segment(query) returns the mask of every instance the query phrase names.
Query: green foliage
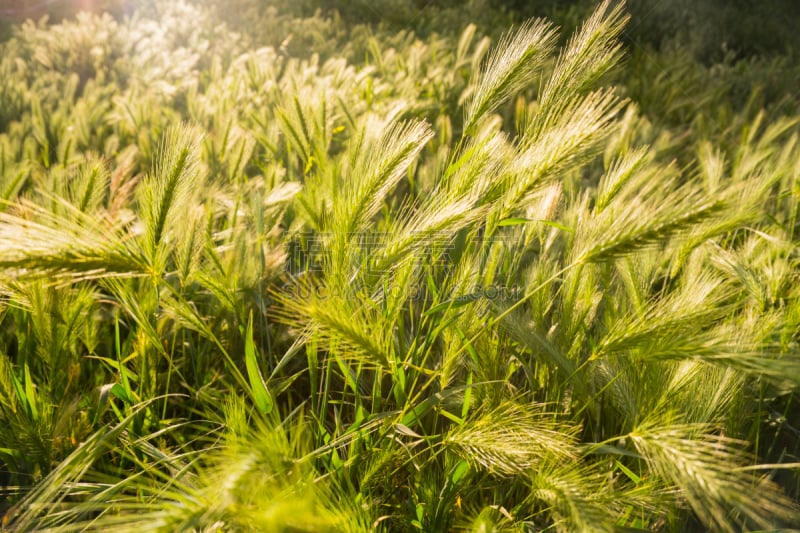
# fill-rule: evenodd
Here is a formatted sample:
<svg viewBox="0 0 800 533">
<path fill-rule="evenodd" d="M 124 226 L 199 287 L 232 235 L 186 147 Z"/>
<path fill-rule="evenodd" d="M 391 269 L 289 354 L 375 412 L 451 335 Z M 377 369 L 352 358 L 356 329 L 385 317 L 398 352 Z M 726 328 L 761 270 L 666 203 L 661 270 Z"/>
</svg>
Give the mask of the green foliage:
<svg viewBox="0 0 800 533">
<path fill-rule="evenodd" d="M 233 32 L 200 3 L 150 2 L 125 22 L 94 14 L 53 26 L 26 22 L 0 49 L 0 474 L 4 531 L 124 531 L 616 531 L 759 530 L 800 527 L 796 395 L 800 387 L 798 213 L 800 202 L 800 121 L 790 97 L 779 102 L 747 81 L 769 63 L 724 63 L 710 69 L 684 55 L 641 50 L 621 69 L 626 8 L 608 1 L 595 6 L 567 37 L 541 18 L 519 24 L 492 43 L 477 24 L 428 37 L 347 23 L 349 3 L 329 2 L 319 14 L 307 17 L 310 4 L 271 6 L 263 40 Z M 424 13 L 429 22 L 458 7 L 443 1 Z M 655 77 L 664 61 L 684 69 Z M 405 18 L 410 4 L 386 2 Z"/>
</svg>

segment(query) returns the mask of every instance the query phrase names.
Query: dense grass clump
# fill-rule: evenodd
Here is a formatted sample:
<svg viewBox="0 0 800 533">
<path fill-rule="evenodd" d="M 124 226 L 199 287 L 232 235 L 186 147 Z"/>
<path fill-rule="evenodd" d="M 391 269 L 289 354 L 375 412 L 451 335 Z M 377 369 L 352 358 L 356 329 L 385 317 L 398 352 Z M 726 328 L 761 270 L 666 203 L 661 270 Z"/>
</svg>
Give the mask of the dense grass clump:
<svg viewBox="0 0 800 533">
<path fill-rule="evenodd" d="M 337 15 L 279 15 L 270 20 L 282 43 L 256 48 L 254 37 L 219 23 L 212 9 L 185 2 L 150 2 L 128 20 L 85 14 L 52 26 L 28 22 L 0 47 L 0 504 L 3 531 L 106 531 L 742 531 L 800 527 L 797 391 L 800 386 L 799 119 L 792 96 L 765 97 L 745 79 L 735 96 L 724 81 L 748 66 L 718 64 L 719 86 L 703 84 L 710 71 L 686 58 L 686 76 L 644 77 L 679 56 L 639 51 L 624 70 L 626 8 L 607 0 L 598 4 L 569 36 L 541 17 L 514 26 L 493 41 L 473 25 L 430 37 L 344 23 Z M 685 103 L 677 86 L 688 81 L 697 89 Z"/>
</svg>

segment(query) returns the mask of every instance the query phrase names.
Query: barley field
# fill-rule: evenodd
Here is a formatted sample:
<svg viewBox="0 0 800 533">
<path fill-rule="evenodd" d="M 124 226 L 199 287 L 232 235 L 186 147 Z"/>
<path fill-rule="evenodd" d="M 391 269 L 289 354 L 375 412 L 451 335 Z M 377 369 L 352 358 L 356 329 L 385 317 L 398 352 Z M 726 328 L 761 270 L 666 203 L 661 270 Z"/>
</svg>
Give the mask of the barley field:
<svg viewBox="0 0 800 533">
<path fill-rule="evenodd" d="M 0 44 L 0 510 L 3 531 L 392 532 L 788 531 L 800 525 L 800 72 L 789 7 L 758 31 L 721 6 L 718 33 L 698 15 L 668 42 L 668 15 L 647 19 L 657 1 L 467 2 L 212 0 L 102 1 L 102 8 L 38 21 L 7 15 Z"/>
</svg>

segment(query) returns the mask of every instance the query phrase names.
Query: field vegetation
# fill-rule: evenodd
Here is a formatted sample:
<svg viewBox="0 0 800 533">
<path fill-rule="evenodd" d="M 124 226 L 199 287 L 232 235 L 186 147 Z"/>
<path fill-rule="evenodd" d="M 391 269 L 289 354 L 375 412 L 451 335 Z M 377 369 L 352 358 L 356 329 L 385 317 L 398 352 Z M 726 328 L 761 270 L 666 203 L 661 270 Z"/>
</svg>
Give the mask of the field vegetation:
<svg viewBox="0 0 800 533">
<path fill-rule="evenodd" d="M 646 2 L 506 2 L 502 9 L 485 2 L 244 1 L 226 3 L 148 0 L 135 10 L 13 25 L 0 48 L 0 507 L 3 531 L 772 531 L 800 527 L 800 253 L 800 70 L 784 15 L 773 17 L 770 35 L 752 37 L 728 26 L 719 36 L 692 13 L 683 36 L 669 38 L 671 18 L 653 31 Z"/>
</svg>

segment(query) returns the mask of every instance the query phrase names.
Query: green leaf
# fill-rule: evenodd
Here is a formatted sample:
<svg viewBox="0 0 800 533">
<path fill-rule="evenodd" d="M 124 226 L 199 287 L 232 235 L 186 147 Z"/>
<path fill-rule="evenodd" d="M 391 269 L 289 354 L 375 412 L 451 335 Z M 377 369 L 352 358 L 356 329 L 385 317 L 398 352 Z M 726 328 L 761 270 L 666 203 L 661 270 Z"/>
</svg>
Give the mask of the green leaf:
<svg viewBox="0 0 800 533">
<path fill-rule="evenodd" d="M 256 348 L 253 339 L 253 317 L 251 311 L 248 322 L 245 339 L 245 356 L 246 368 L 251 389 L 250 391 L 257 408 L 262 415 L 267 415 L 272 411 L 274 403 L 271 395 L 264 380 L 258 365 Z"/>
<path fill-rule="evenodd" d="M 480 292 L 472 293 L 466 295 L 458 296 L 431 307 L 423 313 L 423 316 L 430 316 L 435 315 L 449 309 L 456 309 L 467 305 L 477 300 L 482 296 Z"/>
<path fill-rule="evenodd" d="M 133 398 L 125 388 L 125 387 L 118 383 L 115 383 L 111 388 L 109 392 L 119 399 L 130 405 L 135 403 Z"/>
<path fill-rule="evenodd" d="M 450 480 L 453 485 L 459 484 L 457 483 L 464 478 L 469 471 L 469 463 L 465 460 L 461 460 L 453 469 L 450 475 Z"/>
<path fill-rule="evenodd" d="M 35 391 L 30 373 L 29 367 L 26 363 L 24 367 L 25 387 L 25 394 L 32 418 L 35 420 L 39 419 L 38 411 L 36 407 L 36 402 Z"/>
<path fill-rule="evenodd" d="M 635 483 L 638 484 L 642 481 L 642 478 L 636 474 L 620 462 L 619 461 L 615 461 L 616 466 L 630 479 Z"/>
</svg>

